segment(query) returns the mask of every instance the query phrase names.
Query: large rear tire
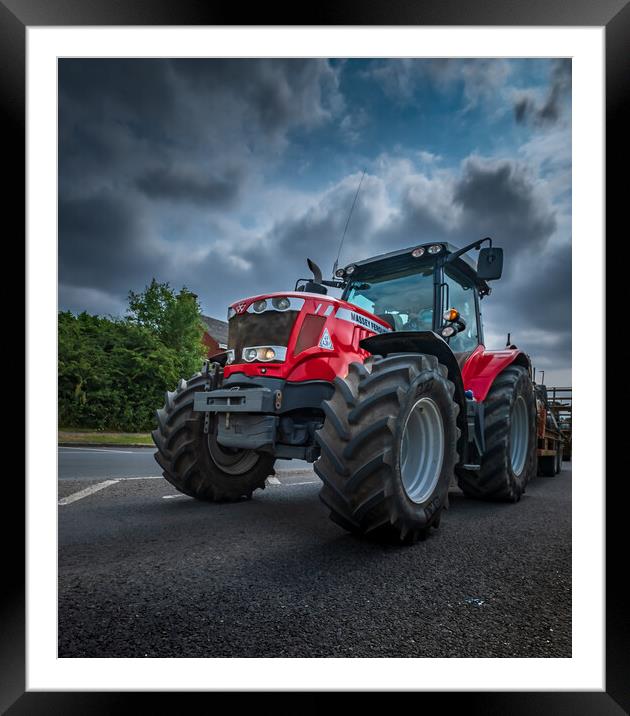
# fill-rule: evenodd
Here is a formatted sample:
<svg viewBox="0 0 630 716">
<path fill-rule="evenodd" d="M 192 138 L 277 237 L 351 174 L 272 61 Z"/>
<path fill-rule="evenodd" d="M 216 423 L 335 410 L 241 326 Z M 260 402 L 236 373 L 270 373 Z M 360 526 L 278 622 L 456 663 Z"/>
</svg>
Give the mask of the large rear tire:
<svg viewBox="0 0 630 716">
<path fill-rule="evenodd" d="M 198 373 L 188 381 L 181 380 L 175 392 L 167 392 L 165 406 L 157 412 L 158 428 L 151 433 L 157 448 L 155 459 L 162 468 L 164 477 L 180 492 L 200 500 L 211 501 L 233 501 L 243 498 L 250 498 L 255 489 L 264 488 L 266 477 L 272 473 L 275 459 L 271 454 L 245 450 L 234 450 L 223 448 L 216 442 L 213 422 L 215 418 L 211 418 L 208 433 L 204 432 L 204 413 L 193 412 L 194 393 L 211 388 L 208 376 Z"/>
<path fill-rule="evenodd" d="M 408 354 L 392 354 L 384 358 L 376 357 L 367 365 L 352 362 L 346 378 L 335 378 L 335 391 L 330 400 L 324 402 L 325 422 L 316 435 L 322 454 L 313 467 L 323 482 L 319 497 L 329 509 L 331 519 L 347 530 L 361 534 L 381 532 L 406 542 L 414 542 L 418 536 L 425 536 L 431 526 L 437 527 L 448 498 L 448 490 L 457 460 L 456 446 L 459 434 L 456 422 L 459 407 L 453 399 L 455 387 L 447 378 L 447 369 L 432 355 Z"/>
<path fill-rule="evenodd" d="M 518 502 L 527 484 L 536 471 L 536 404 L 531 379 L 526 368 L 519 365 L 510 365 L 496 377 L 484 402 L 485 438 L 485 453 L 482 458 L 480 471 L 462 471 L 459 475 L 459 486 L 467 496 L 479 499 Z"/>
</svg>

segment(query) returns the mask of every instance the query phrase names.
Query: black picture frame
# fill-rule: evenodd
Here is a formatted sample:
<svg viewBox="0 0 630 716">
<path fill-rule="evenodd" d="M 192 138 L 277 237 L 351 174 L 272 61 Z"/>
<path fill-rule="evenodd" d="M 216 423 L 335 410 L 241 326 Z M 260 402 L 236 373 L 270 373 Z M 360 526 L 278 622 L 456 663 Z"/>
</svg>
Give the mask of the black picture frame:
<svg viewBox="0 0 630 716">
<path fill-rule="evenodd" d="M 393 0 L 360 4 L 343 0 L 288 11 L 284 5 L 259 4 L 247 9 L 248 25 L 374 25 L 605 26 L 606 66 L 606 223 L 610 227 L 627 202 L 627 181 L 615 182 L 615 177 L 624 175 L 625 153 L 621 151 L 627 131 L 622 112 L 630 69 L 630 7 L 627 0 L 546 0 L 540 3 L 513 0 L 447 0 L 428 2 Z M 233 5 L 218 7 L 196 0 L 180 0 L 176 3 L 159 0 L 130 0 L 124 3 L 105 0 L 0 0 L 0 99 L 5 141 L 5 192 L 3 206 L 5 225 L 13 226 L 16 237 L 25 229 L 25 71 L 26 27 L 33 26 L 128 25 L 240 25 L 244 9 Z M 440 708 L 463 708 L 467 714 L 618 714 L 630 711 L 630 675 L 627 613 L 623 588 L 627 559 L 615 560 L 615 545 L 626 543 L 621 514 L 624 502 L 609 486 L 606 499 L 606 557 L 605 692 L 473 692 L 423 693 L 422 708 L 439 699 Z M 12 714 L 104 714 L 144 705 L 149 693 L 83 692 L 25 692 L 25 611 L 24 522 L 20 522 L 18 511 L 12 506 L 13 518 L 9 524 L 5 517 L 5 551 L 17 557 L 11 570 L 5 558 L 0 619 L 0 711 Z M 5 504 L 16 505 L 24 501 L 24 485 L 13 478 L 5 480 Z M 184 709 L 191 694 L 159 693 L 160 707 Z M 620 443 L 614 439 L 612 420 L 606 437 L 608 449 Z M 17 405 L 23 402 L 23 392 L 18 390 Z"/>
</svg>

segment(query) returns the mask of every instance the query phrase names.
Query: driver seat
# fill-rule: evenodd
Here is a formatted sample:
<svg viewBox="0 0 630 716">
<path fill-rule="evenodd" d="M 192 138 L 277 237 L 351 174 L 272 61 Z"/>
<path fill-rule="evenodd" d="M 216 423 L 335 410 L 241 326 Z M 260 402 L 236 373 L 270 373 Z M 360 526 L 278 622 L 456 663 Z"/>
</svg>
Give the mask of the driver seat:
<svg viewBox="0 0 630 716">
<path fill-rule="evenodd" d="M 381 314 L 375 314 L 378 318 L 391 326 L 394 331 L 400 330 L 399 324 L 398 326 L 396 319 L 400 319 L 399 315 L 388 313 Z"/>
</svg>

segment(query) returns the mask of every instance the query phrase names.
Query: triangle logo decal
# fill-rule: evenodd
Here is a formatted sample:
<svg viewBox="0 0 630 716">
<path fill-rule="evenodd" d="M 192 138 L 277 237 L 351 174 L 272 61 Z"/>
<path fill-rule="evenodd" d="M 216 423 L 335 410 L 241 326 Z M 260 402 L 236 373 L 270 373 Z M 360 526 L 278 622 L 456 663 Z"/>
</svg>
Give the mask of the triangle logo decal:
<svg viewBox="0 0 630 716">
<path fill-rule="evenodd" d="M 319 342 L 319 347 L 328 350 L 334 350 L 333 342 L 330 336 L 327 328 L 325 328 Z"/>
</svg>

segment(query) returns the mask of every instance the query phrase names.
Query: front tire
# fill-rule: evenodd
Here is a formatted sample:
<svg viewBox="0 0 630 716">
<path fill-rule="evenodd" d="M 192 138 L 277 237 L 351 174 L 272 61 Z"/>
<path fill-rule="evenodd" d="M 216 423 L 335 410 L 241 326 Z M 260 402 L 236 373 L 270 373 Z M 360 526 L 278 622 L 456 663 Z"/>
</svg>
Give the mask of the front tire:
<svg viewBox="0 0 630 716">
<path fill-rule="evenodd" d="M 158 428 L 151 433 L 157 448 L 155 459 L 162 468 L 164 477 L 180 492 L 200 500 L 216 502 L 250 498 L 254 490 L 265 487 L 266 477 L 272 473 L 275 459 L 272 455 L 248 450 L 231 450 L 220 446 L 216 441 L 212 416 L 208 433 L 204 432 L 204 413 L 193 412 L 194 393 L 210 389 L 209 376 L 198 373 L 188 381 L 181 380 L 175 392 L 167 392 L 165 406 L 157 412 Z"/>
<path fill-rule="evenodd" d="M 394 536 L 402 541 L 413 542 L 420 536 L 425 536 L 431 526 L 438 526 L 457 459 L 456 445 L 459 437 L 456 421 L 459 407 L 453 399 L 455 387 L 447 378 L 447 370 L 433 355 L 393 354 L 384 358 L 376 357 L 370 365 L 371 369 L 360 363 L 351 363 L 346 379 L 335 378 L 335 392 L 330 400 L 324 402 L 325 422 L 316 435 L 322 454 L 313 467 L 323 482 L 319 497 L 329 509 L 331 519 L 350 532 L 365 534 L 376 531 Z"/>
<path fill-rule="evenodd" d="M 482 458 L 480 470 L 473 472 L 462 471 L 459 477 L 459 486 L 467 496 L 480 499 L 517 502 L 525 490 L 526 485 L 536 470 L 536 404 L 531 379 L 526 368 L 519 365 L 510 365 L 497 376 L 484 402 L 485 436 L 485 453 Z"/>
</svg>

